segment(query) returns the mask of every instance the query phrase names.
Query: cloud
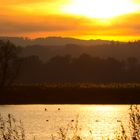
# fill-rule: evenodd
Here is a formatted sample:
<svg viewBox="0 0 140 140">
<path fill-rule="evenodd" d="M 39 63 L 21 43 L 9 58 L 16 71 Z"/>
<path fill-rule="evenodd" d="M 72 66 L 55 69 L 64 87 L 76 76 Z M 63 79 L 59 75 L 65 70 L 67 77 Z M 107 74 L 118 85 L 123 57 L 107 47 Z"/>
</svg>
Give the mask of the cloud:
<svg viewBox="0 0 140 140">
<path fill-rule="evenodd" d="M 112 28 L 119 29 L 123 31 L 121 32 L 126 31 L 122 34 L 126 35 L 124 34 L 131 35 L 136 35 L 140 34 L 140 14 L 127 14 L 129 15 L 125 15 L 118 17 L 112 25 Z"/>
<path fill-rule="evenodd" d="M 61 9 L 60 11 L 62 5 L 68 1 L 64 0 L 58 0 L 60 1 L 56 0 L 0 0 L 0 14 L 6 15 L 10 16 L 8 15 L 28 15 L 26 16 L 30 15 L 34 16 L 35 15 L 41 15 L 56 14 L 61 13 Z"/>
<path fill-rule="evenodd" d="M 77 18 L 62 16 L 46 16 L 26 17 L 16 17 L 18 16 L 12 17 L 14 16 L 10 17 L 0 16 L 0 33 L 9 32 L 39 32 L 44 32 L 48 31 L 49 32 L 66 31 L 66 32 L 70 30 L 81 30 L 81 26 L 79 25 L 83 22 L 86 22 L 86 20 L 81 18 Z M 23 20 L 18 20 L 21 19 Z"/>
<path fill-rule="evenodd" d="M 90 36 L 91 38 L 95 36 L 139 36 L 140 32 L 140 15 L 138 14 L 130 14 L 128 15 L 124 15 L 111 20 L 109 25 L 104 25 L 104 23 L 100 23 L 100 25 L 98 19 L 93 19 L 81 17 L 72 16 L 64 15 L 58 15 L 38 16 L 25 15 L 15 16 L 8 16 L 0 15 L 0 35 L 5 35 L 3 34 L 10 35 L 15 35 L 26 34 L 26 36 L 30 35 L 30 36 L 34 37 L 34 34 L 43 33 L 48 35 L 52 35 L 69 36 Z"/>
<path fill-rule="evenodd" d="M 36 3 L 49 3 L 56 2 L 54 3 L 59 2 L 56 0 L 0 0 L 0 3 L 3 4 L 9 4 L 7 5 L 14 4 L 23 4 Z M 61 0 L 59 1 L 64 1 L 65 0 Z"/>
<path fill-rule="evenodd" d="M 110 22 L 111 23 L 106 25 L 106 23 L 100 24 L 97 23 L 92 25 L 90 22 L 86 27 L 84 26 L 85 29 L 87 29 L 87 32 L 86 32 L 89 36 L 90 34 L 93 35 L 102 35 L 100 36 L 104 35 L 109 36 L 107 35 L 112 36 L 110 35 L 115 36 L 136 36 L 140 35 L 140 14 L 130 14 L 126 15 L 120 16 L 116 18 L 115 18 L 110 21 Z"/>
</svg>

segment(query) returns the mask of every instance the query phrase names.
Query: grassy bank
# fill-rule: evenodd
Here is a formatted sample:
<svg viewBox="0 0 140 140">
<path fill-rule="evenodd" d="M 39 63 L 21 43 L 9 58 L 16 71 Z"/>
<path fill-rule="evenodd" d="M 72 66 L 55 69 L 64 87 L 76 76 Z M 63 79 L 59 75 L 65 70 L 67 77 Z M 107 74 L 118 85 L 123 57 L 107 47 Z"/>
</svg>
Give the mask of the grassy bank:
<svg viewBox="0 0 140 140">
<path fill-rule="evenodd" d="M 81 83 L 83 84 L 55 84 L 35 85 L 20 85 L 9 87 L 5 87 L 7 88 L 0 89 L 0 104 L 136 104 L 140 102 L 140 84 L 89 84 L 84 83 L 86 84 Z"/>
</svg>

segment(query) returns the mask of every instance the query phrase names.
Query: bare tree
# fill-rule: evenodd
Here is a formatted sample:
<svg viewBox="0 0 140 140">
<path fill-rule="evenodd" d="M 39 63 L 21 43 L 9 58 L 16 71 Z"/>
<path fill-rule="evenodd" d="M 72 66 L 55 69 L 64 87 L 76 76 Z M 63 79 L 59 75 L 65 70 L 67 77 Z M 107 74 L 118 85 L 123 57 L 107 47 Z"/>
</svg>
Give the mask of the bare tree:
<svg viewBox="0 0 140 140">
<path fill-rule="evenodd" d="M 9 41 L 4 41 L 0 40 L 0 87 L 3 87 L 11 85 L 15 79 L 18 74 L 20 66 L 20 61 L 19 56 L 20 48 L 16 46 L 12 43 Z"/>
</svg>

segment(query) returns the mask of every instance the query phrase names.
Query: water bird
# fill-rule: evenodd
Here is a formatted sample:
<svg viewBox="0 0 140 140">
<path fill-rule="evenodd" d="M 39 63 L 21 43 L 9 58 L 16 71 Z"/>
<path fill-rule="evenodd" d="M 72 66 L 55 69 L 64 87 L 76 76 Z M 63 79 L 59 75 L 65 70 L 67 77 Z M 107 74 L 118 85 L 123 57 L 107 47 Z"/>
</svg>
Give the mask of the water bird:
<svg viewBox="0 0 140 140">
<path fill-rule="evenodd" d="M 71 120 L 71 122 L 74 122 L 74 120 Z"/>
<path fill-rule="evenodd" d="M 50 120 L 45 120 L 48 122 Z"/>
<path fill-rule="evenodd" d="M 47 108 L 45 108 L 45 111 L 47 111 Z"/>
<path fill-rule="evenodd" d="M 60 110 L 60 108 L 57 109 Z"/>
</svg>

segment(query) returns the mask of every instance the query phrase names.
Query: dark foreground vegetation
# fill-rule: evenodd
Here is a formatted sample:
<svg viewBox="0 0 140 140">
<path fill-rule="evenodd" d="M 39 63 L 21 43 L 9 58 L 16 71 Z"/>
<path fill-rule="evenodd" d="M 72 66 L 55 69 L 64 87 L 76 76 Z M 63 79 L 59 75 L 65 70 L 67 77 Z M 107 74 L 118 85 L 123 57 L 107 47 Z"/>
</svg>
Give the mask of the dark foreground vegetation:
<svg viewBox="0 0 140 140">
<path fill-rule="evenodd" d="M 22 122 L 21 121 L 17 121 L 13 115 L 12 114 L 8 114 L 5 119 L 5 117 L 3 117 L 0 113 L 0 140 L 25 140 L 25 133 Z"/>
<path fill-rule="evenodd" d="M 110 140 L 140 140 L 140 111 L 138 106 L 136 105 L 131 105 L 129 111 L 129 120 L 128 124 L 124 124 L 121 120 L 120 123 L 120 129 L 114 131 L 114 135 L 113 138 L 110 138 L 110 136 L 106 137 L 107 136 L 100 138 L 103 140 L 105 139 Z M 3 118 L 0 114 L 0 140 L 26 140 L 26 136 L 23 125 L 22 125 L 21 121 L 17 121 L 11 114 L 8 114 L 7 118 Z M 93 133 L 90 129 L 89 131 L 89 135 L 87 137 L 83 137 L 82 133 L 80 133 L 81 129 L 79 126 L 78 117 L 77 115 L 75 122 L 76 123 L 68 123 L 68 125 L 63 127 L 58 128 L 58 131 L 53 133 L 55 133 L 55 135 L 53 134 L 51 134 L 51 140 L 95 140 L 97 139 L 93 137 Z M 125 125 L 129 126 L 127 130 Z M 57 136 L 56 134 L 57 132 Z"/>
</svg>

